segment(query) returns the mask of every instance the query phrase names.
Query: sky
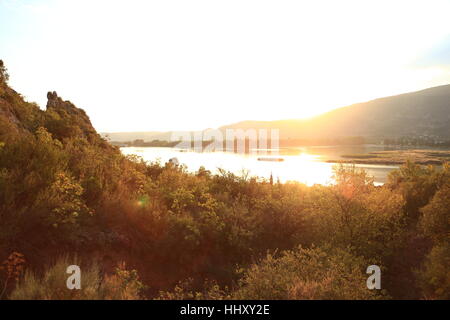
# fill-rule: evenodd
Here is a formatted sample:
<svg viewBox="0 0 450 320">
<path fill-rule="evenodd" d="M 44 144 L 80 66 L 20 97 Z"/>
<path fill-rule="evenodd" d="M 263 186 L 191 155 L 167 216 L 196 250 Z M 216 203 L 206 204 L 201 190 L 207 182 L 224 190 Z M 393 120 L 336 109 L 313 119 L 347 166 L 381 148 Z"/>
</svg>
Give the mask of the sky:
<svg viewBox="0 0 450 320">
<path fill-rule="evenodd" d="M 244 120 L 272 120 L 309 117 L 349 104 L 450 83 L 450 1 L 379 0 L 375 1 L 351 0 L 330 1 L 246 0 L 141 0 L 0 0 L 0 55 L 10 72 L 10 85 L 30 101 L 36 102 L 45 110 L 47 91 L 55 91 L 63 98 L 86 110 L 97 130 L 103 132 L 189 130 L 212 128 Z"/>
</svg>

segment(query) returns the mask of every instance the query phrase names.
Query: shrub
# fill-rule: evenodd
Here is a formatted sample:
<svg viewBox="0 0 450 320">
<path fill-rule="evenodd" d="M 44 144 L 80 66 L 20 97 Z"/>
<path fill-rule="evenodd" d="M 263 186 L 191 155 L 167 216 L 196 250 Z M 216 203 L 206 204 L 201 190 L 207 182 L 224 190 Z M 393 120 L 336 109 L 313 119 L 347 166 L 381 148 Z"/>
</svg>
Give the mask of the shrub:
<svg viewBox="0 0 450 320">
<path fill-rule="evenodd" d="M 425 261 L 421 269 L 416 272 L 419 284 L 422 290 L 422 296 L 426 299 L 443 299 L 447 300 L 450 299 L 450 274 L 449 270 L 450 262 L 450 247 L 449 242 L 435 246 L 426 257 Z"/>
<path fill-rule="evenodd" d="M 233 293 L 233 297 L 239 299 L 361 299 L 374 299 L 383 297 L 376 292 L 367 289 L 366 284 L 367 277 L 364 273 L 367 266 L 362 259 L 354 256 L 344 250 L 336 249 L 331 251 L 327 248 L 318 248 L 304 249 L 300 247 L 294 250 L 282 252 L 280 256 L 268 254 L 266 258 L 258 264 L 255 264 L 245 271 L 243 277 L 239 283 L 239 288 Z"/>
<path fill-rule="evenodd" d="M 422 214 L 419 223 L 420 228 L 424 235 L 431 238 L 436 242 L 448 241 L 449 237 L 450 223 L 450 185 L 445 185 L 439 190 L 428 204 L 421 210 Z"/>
<path fill-rule="evenodd" d="M 68 265 L 79 265 L 78 259 L 71 259 L 66 256 L 57 260 L 55 264 L 49 267 L 41 277 L 30 271 L 26 272 L 23 278 L 9 296 L 10 300 L 133 300 L 143 298 L 140 294 L 143 287 L 135 270 L 130 271 L 125 269 L 124 263 L 118 267 L 113 275 L 102 275 L 99 267 L 96 263 L 82 268 L 81 277 L 81 290 L 71 290 L 66 287 L 66 281 L 69 276 L 66 272 Z"/>
</svg>

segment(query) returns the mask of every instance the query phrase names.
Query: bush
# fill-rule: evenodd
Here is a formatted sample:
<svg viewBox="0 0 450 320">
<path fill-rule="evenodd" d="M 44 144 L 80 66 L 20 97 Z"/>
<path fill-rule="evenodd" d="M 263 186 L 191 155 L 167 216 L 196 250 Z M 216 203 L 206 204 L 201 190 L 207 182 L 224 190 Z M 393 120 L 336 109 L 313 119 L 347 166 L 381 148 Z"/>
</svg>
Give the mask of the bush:
<svg viewBox="0 0 450 320">
<path fill-rule="evenodd" d="M 100 267 L 96 264 L 81 268 L 81 290 L 69 290 L 66 286 L 66 281 L 69 276 L 66 272 L 68 266 L 73 265 L 79 265 L 78 259 L 71 259 L 67 257 L 59 258 L 56 263 L 48 268 L 41 277 L 30 271 L 26 272 L 23 278 L 9 296 L 10 300 L 134 300 L 143 298 L 140 293 L 143 288 L 135 270 L 130 271 L 126 270 L 124 265 L 119 266 L 113 276 L 101 275 Z"/>
<path fill-rule="evenodd" d="M 422 215 L 419 222 L 420 228 L 424 235 L 431 238 L 436 242 L 448 241 L 449 237 L 450 223 L 450 185 L 446 185 L 441 188 L 427 205 L 421 209 Z"/>
<path fill-rule="evenodd" d="M 339 249 L 330 251 L 330 248 L 318 248 L 304 249 L 300 247 L 292 251 L 285 251 L 278 257 L 269 253 L 261 263 L 252 266 L 244 272 L 244 277 L 240 280 L 238 289 L 231 295 L 235 298 L 240 299 L 327 299 L 374 299 L 383 297 L 376 292 L 367 288 L 366 283 L 367 277 L 364 273 L 367 266 L 361 258 L 356 257 L 345 251 Z"/>
<path fill-rule="evenodd" d="M 450 262 L 450 247 L 449 242 L 435 246 L 426 257 L 425 261 L 421 269 L 416 272 L 422 292 L 423 298 L 428 299 L 441 299 L 450 300 L 450 274 L 449 270 Z"/>
</svg>

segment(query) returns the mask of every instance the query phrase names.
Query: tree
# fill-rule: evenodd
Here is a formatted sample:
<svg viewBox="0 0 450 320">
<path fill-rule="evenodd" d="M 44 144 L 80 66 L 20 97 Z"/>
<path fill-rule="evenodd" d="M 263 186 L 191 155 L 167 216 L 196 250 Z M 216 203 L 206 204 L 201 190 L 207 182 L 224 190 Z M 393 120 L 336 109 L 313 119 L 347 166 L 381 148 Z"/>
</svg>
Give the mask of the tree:
<svg viewBox="0 0 450 320">
<path fill-rule="evenodd" d="M 0 83 L 7 83 L 9 79 L 9 75 L 3 61 L 4 60 L 0 60 Z"/>
</svg>

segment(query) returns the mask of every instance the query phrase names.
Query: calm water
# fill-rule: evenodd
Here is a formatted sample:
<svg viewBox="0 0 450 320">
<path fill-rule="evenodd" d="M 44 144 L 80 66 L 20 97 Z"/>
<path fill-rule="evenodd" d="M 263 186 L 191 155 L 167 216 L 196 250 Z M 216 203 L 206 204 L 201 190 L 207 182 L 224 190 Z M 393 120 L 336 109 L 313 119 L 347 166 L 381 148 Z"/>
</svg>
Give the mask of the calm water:
<svg viewBox="0 0 450 320">
<path fill-rule="evenodd" d="M 365 153 L 382 149 L 384 147 L 374 146 L 333 146 L 329 147 L 308 147 L 281 149 L 277 157 L 283 158 L 284 162 L 258 161 L 258 157 L 265 157 L 260 154 L 240 154 L 224 152 L 205 152 L 201 153 L 171 148 L 159 148 L 125 147 L 120 150 L 125 154 L 135 154 L 148 161 L 159 161 L 163 163 L 176 156 L 180 164 L 186 165 L 189 171 L 195 172 L 202 166 L 215 173 L 221 168 L 239 175 L 246 171 L 252 176 L 256 176 L 268 179 L 272 173 L 275 182 L 278 178 L 281 182 L 292 181 L 298 181 L 308 185 L 332 183 L 332 170 L 333 164 L 325 162 L 325 159 L 340 159 L 340 155 L 349 154 Z M 398 166 L 374 165 L 357 165 L 357 167 L 364 168 L 375 180 L 377 185 L 386 182 L 387 174 Z"/>
</svg>

